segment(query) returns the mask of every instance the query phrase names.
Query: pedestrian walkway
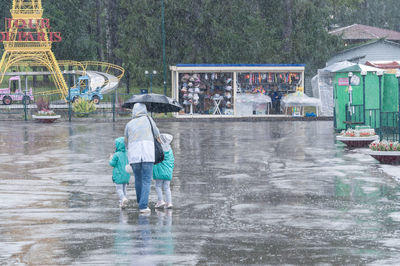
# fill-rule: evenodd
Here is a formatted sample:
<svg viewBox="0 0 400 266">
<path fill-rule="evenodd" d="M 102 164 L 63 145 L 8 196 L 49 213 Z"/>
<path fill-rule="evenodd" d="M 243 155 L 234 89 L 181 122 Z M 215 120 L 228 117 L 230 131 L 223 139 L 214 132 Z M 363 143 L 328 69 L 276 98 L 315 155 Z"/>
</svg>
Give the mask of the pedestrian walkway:
<svg viewBox="0 0 400 266">
<path fill-rule="evenodd" d="M 127 264 L 148 265 L 317 265 L 321 264 L 348 265 L 356 264 L 399 265 L 400 190 L 398 181 L 382 172 L 378 162 L 361 151 L 347 150 L 343 144 L 335 142 L 332 121 L 298 122 L 242 122 L 220 123 L 201 121 L 183 123 L 158 121 L 160 131 L 174 135 L 173 147 L 176 165 L 174 176 L 171 186 L 174 204 L 173 211 L 153 211 L 148 215 L 139 215 L 133 187 L 127 189 L 132 203 L 123 212 L 114 204 L 117 200 L 111 177 L 111 169 L 108 165 L 108 156 L 113 150 L 113 140 L 123 134 L 125 123 L 97 123 L 77 124 L 64 122 L 44 126 L 40 124 L 20 122 L 10 123 L 0 122 L 0 264 L 93 265 Z M 157 200 L 153 186 L 150 199 L 152 207 Z"/>
</svg>

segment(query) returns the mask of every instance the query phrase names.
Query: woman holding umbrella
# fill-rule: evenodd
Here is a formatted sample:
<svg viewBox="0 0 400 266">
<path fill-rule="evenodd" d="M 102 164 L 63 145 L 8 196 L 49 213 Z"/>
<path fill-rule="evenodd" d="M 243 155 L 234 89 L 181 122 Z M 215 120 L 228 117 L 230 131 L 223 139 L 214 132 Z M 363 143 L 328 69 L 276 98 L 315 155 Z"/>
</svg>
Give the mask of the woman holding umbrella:
<svg viewBox="0 0 400 266">
<path fill-rule="evenodd" d="M 135 103 L 132 110 L 132 120 L 125 126 L 125 143 L 128 150 L 128 160 L 133 170 L 135 178 L 135 186 L 138 205 L 139 203 L 139 209 L 141 213 L 147 213 L 151 211 L 148 207 L 148 202 L 152 178 L 153 166 L 155 161 L 154 142 L 153 135 L 160 142 L 159 137 L 160 133 L 153 119 L 148 116 L 146 105 L 143 103 Z"/>
</svg>

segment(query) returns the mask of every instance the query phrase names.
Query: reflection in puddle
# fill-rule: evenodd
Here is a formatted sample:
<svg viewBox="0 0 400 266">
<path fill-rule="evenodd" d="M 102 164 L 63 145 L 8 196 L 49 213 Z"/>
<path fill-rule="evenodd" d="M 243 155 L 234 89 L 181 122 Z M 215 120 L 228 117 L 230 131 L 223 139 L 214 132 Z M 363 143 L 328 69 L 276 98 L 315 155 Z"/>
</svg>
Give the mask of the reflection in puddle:
<svg viewBox="0 0 400 266">
<path fill-rule="evenodd" d="M 153 210 L 149 216 L 139 215 L 134 201 L 125 212 L 117 209 L 114 187 L 111 180 L 111 169 L 108 165 L 108 154 L 113 151 L 114 139 L 123 135 L 125 123 L 103 123 L 81 124 L 57 123 L 50 126 L 31 123 L 14 123 L 0 128 L 0 244 L 0 264 L 21 264 L 80 265 L 84 264 L 173 265 L 216 264 L 220 265 L 243 264 L 373 264 L 398 262 L 400 214 L 399 200 L 400 192 L 397 182 L 378 171 L 375 161 L 362 152 L 347 150 L 341 145 L 335 144 L 331 122 L 199 122 L 159 122 L 160 131 L 176 136 L 172 144 L 176 159 L 176 166 L 171 187 L 176 209 L 172 210 Z M 153 186 L 150 200 L 152 207 L 157 199 Z M 136 198 L 133 189 L 128 196 L 132 199 Z"/>
</svg>

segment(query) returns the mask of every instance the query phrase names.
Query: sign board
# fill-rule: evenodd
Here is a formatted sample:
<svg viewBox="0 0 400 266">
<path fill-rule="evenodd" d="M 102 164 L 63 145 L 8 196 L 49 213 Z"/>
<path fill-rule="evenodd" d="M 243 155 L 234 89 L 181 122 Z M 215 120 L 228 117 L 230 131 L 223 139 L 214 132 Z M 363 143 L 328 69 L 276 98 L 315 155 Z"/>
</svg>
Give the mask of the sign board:
<svg viewBox="0 0 400 266">
<path fill-rule="evenodd" d="M 360 79 L 357 75 L 353 75 L 355 76 L 352 76 L 351 81 L 351 85 L 355 85 L 356 86 L 360 85 Z"/>
<path fill-rule="evenodd" d="M 0 42 L 8 42 L 12 41 L 25 42 L 43 42 L 47 41 L 54 42 L 62 42 L 61 32 L 49 32 L 48 36 L 45 30 L 50 30 L 50 19 L 27 19 L 29 20 L 21 19 L 14 19 L 6 18 L 5 22 L 6 28 L 9 30 L 6 32 L 0 32 Z M 25 31 L 16 31 L 18 30 L 27 30 Z"/>
<path fill-rule="evenodd" d="M 347 78 L 338 78 L 338 85 L 341 86 L 348 86 L 349 84 L 349 79 Z"/>
<path fill-rule="evenodd" d="M 338 85 L 341 86 L 348 86 L 349 84 L 349 78 L 338 78 Z M 351 79 L 351 85 L 355 85 L 356 86 L 360 85 L 360 78 L 358 76 L 354 75 Z"/>
</svg>

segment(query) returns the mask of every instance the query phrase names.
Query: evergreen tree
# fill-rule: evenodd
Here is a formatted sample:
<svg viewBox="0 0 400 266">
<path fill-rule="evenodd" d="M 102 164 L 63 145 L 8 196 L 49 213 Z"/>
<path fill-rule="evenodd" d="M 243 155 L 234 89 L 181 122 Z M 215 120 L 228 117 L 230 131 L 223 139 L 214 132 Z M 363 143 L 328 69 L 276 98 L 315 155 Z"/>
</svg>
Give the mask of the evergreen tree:
<svg viewBox="0 0 400 266">
<path fill-rule="evenodd" d="M 344 48 L 340 38 L 328 34 L 328 30 L 338 26 L 344 26 L 358 23 L 400 31 L 400 14 L 397 10 L 398 0 L 232 0 L 228 1 L 204 0 L 165 0 L 165 17 L 167 65 L 174 65 L 178 63 L 305 63 L 307 73 L 312 74 L 319 68 L 324 67 L 326 62 L 335 52 Z M 51 31 L 60 31 L 64 41 L 53 45 L 53 49 L 58 59 L 85 60 L 99 60 L 122 65 L 127 71 L 130 80 L 136 85 L 145 85 L 148 81 L 144 74 L 145 70 L 155 70 L 162 73 L 161 0 L 95 0 L 91 1 L 73 0 L 42 0 L 44 11 L 44 17 L 51 20 Z M 10 18 L 11 1 L 0 1 L 0 10 L 3 18 L 0 22 L 0 27 L 4 28 L 4 18 Z M 162 74 L 155 76 L 155 83 L 162 81 Z"/>
</svg>

